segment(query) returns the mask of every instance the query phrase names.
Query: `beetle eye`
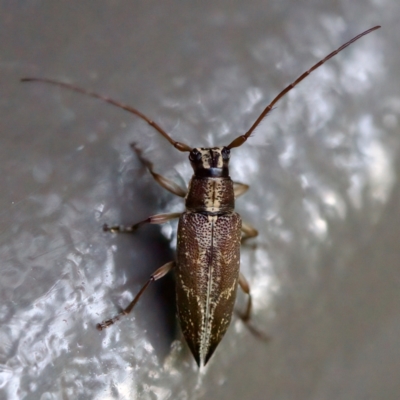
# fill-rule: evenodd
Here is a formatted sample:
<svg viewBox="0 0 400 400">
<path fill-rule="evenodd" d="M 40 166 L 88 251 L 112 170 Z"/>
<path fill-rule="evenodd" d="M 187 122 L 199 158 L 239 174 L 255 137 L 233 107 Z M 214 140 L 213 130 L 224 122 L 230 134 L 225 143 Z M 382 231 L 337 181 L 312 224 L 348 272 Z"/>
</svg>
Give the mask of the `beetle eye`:
<svg viewBox="0 0 400 400">
<path fill-rule="evenodd" d="M 195 162 L 195 161 L 199 161 L 201 158 L 201 151 L 200 153 L 197 149 L 193 149 L 190 153 L 189 158 L 189 160 Z"/>
<path fill-rule="evenodd" d="M 226 147 L 224 147 L 221 152 L 222 154 L 223 159 L 225 160 L 229 160 L 230 156 L 230 149 Z"/>
</svg>

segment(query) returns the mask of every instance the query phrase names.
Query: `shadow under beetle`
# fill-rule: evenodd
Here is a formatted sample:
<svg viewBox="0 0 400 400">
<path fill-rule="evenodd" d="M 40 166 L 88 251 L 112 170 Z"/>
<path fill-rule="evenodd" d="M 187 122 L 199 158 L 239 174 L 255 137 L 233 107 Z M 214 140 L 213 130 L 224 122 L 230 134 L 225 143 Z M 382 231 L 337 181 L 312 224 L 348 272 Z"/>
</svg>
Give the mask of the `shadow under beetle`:
<svg viewBox="0 0 400 400">
<path fill-rule="evenodd" d="M 153 164 L 142 156 L 141 151 L 133 144 L 133 148 L 154 178 L 161 186 L 176 195 L 185 198 L 186 212 L 154 215 L 129 227 L 104 225 L 104 230 L 112 232 L 133 232 L 144 223 L 160 224 L 179 217 L 177 241 L 177 254 L 176 261 L 172 261 L 157 269 L 128 306 L 116 316 L 97 325 L 97 329 L 101 330 L 115 323 L 121 316 L 129 314 L 150 283 L 161 278 L 174 268 L 176 276 L 176 286 L 177 306 L 180 323 L 184 336 L 198 365 L 203 366 L 208 362 L 225 333 L 230 323 L 238 284 L 248 296 L 247 308 L 241 319 L 247 323 L 251 312 L 251 298 L 249 284 L 239 270 L 240 264 L 240 243 L 258 234 L 254 228 L 242 221 L 238 213 L 234 211 L 235 198 L 248 191 L 248 186 L 240 183 L 234 183 L 229 176 L 229 162 L 231 149 L 241 146 L 280 99 L 313 71 L 358 39 L 381 27 L 376 26 L 358 35 L 322 59 L 278 94 L 264 110 L 246 133 L 236 138 L 228 146 L 209 148 L 193 148 L 183 143 L 175 141 L 156 123 L 134 108 L 93 92 L 82 89 L 73 85 L 49 79 L 35 78 L 23 78 L 22 82 L 34 81 L 52 84 L 103 100 L 138 116 L 154 128 L 181 152 L 189 152 L 189 159 L 194 171 L 187 191 L 168 179 L 154 172 Z"/>
</svg>

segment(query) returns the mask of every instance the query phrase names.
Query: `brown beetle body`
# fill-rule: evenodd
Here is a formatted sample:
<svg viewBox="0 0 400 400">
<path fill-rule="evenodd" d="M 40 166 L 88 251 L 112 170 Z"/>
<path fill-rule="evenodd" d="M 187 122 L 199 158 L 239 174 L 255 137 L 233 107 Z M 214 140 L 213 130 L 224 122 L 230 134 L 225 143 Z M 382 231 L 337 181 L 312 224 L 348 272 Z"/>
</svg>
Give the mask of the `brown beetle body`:
<svg viewBox="0 0 400 400">
<path fill-rule="evenodd" d="M 238 283 L 248 297 L 247 310 L 241 317 L 245 323 L 250 318 L 251 304 L 250 288 L 246 280 L 239 270 L 240 264 L 240 245 L 243 240 L 257 236 L 257 231 L 249 225 L 242 222 L 240 216 L 234 210 L 235 198 L 244 193 L 248 189 L 247 185 L 232 182 L 229 176 L 229 166 L 230 150 L 242 145 L 279 100 L 312 72 L 355 41 L 380 27 L 375 26 L 350 40 L 315 64 L 279 93 L 268 105 L 246 133 L 237 137 L 228 146 L 209 148 L 195 148 L 176 141 L 156 123 L 134 108 L 93 92 L 88 91 L 67 83 L 41 78 L 25 78 L 21 81 L 37 81 L 52 84 L 91 96 L 133 113 L 154 128 L 178 150 L 190 153 L 189 157 L 194 173 L 187 191 L 168 179 L 154 172 L 152 163 L 141 155 L 141 151 L 133 144 L 133 148 L 154 178 L 161 186 L 178 196 L 185 197 L 186 212 L 154 215 L 142 221 L 128 227 L 104 225 L 104 230 L 114 232 L 133 232 L 142 225 L 147 223 L 160 224 L 179 217 L 177 252 L 177 262 L 172 261 L 157 269 L 128 306 L 116 316 L 96 326 L 100 330 L 106 328 L 131 311 L 150 283 L 163 277 L 173 268 L 176 273 L 176 287 L 178 314 L 184 336 L 199 366 L 206 364 L 224 335 L 231 321 Z"/>
<path fill-rule="evenodd" d="M 222 158 L 222 147 L 213 149 L 196 149 L 202 156 L 199 162 L 194 166 L 195 174 L 189 185 L 189 189 L 186 199 L 186 211 L 180 216 L 178 228 L 177 259 L 175 268 L 176 276 L 176 289 L 178 313 L 182 330 L 186 340 L 198 364 L 205 365 L 209 359 L 228 328 L 231 318 L 235 301 L 239 275 L 240 260 L 241 218 L 234 210 L 234 194 L 233 183 L 229 177 L 196 176 L 196 170 L 205 175 L 207 170 L 204 166 L 204 159 L 210 152 L 216 158 Z"/>
</svg>

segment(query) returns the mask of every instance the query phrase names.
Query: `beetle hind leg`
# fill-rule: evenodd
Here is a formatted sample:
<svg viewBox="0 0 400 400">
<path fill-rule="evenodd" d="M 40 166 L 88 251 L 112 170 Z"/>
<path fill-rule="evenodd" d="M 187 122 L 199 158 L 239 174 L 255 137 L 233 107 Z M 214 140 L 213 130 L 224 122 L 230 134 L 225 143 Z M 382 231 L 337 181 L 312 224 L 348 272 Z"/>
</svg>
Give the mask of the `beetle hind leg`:
<svg viewBox="0 0 400 400">
<path fill-rule="evenodd" d="M 142 295 L 150 284 L 151 283 L 165 276 L 174 266 L 175 262 L 172 261 L 164 265 L 158 269 L 151 275 L 149 279 L 141 289 L 129 305 L 118 314 L 112 318 L 106 320 L 101 323 L 97 324 L 96 327 L 100 331 L 110 326 L 120 319 L 121 317 L 129 314 L 139 300 Z"/>
<path fill-rule="evenodd" d="M 237 313 L 240 319 L 244 322 L 246 326 L 253 335 L 262 340 L 266 342 L 270 340 L 270 339 L 267 335 L 260 331 L 251 324 L 250 321 L 252 306 L 252 298 L 250 292 L 250 286 L 247 280 L 241 272 L 239 272 L 239 285 L 242 290 L 248 297 L 247 305 L 246 310 L 243 314 L 238 312 Z"/>
<path fill-rule="evenodd" d="M 252 306 L 252 298 L 250 292 L 250 288 L 249 284 L 247 280 L 241 272 L 239 272 L 239 285 L 242 290 L 248 297 L 247 305 L 245 313 L 239 315 L 243 322 L 247 322 L 250 318 Z"/>
</svg>

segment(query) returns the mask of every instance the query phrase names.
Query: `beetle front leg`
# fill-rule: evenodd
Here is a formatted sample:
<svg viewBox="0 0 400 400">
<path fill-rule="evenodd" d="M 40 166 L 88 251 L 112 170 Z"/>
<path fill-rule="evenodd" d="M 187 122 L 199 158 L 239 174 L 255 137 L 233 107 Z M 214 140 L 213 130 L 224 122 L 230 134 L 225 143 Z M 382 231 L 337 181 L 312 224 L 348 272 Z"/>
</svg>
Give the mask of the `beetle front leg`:
<svg viewBox="0 0 400 400">
<path fill-rule="evenodd" d="M 162 176 L 154 171 L 153 163 L 144 157 L 141 148 L 140 150 L 134 142 L 131 145 L 132 150 L 136 153 L 139 159 L 147 168 L 153 177 L 156 181 L 158 183 L 165 189 L 176 195 L 182 197 L 186 197 L 187 191 L 177 184 L 171 180 Z"/>
<path fill-rule="evenodd" d="M 113 324 L 117 321 L 123 316 L 128 315 L 132 310 L 144 292 L 151 283 L 165 276 L 174 266 L 175 262 L 172 261 L 164 265 L 155 271 L 150 277 L 146 284 L 142 287 L 138 293 L 129 305 L 123 310 L 118 314 L 112 318 L 106 320 L 101 323 L 97 324 L 96 327 L 100 331 L 108 327 Z"/>
<path fill-rule="evenodd" d="M 106 224 L 103 225 L 103 231 L 107 232 L 118 233 L 132 233 L 136 231 L 139 227 L 148 223 L 151 224 L 162 224 L 176 218 L 179 218 L 182 213 L 169 213 L 165 214 L 159 214 L 151 216 L 142 221 L 127 227 L 121 225 L 113 226 L 109 226 Z"/>
<path fill-rule="evenodd" d="M 238 182 L 233 182 L 234 194 L 235 198 L 237 198 L 245 193 L 246 193 L 249 188 L 249 185 Z"/>
</svg>

